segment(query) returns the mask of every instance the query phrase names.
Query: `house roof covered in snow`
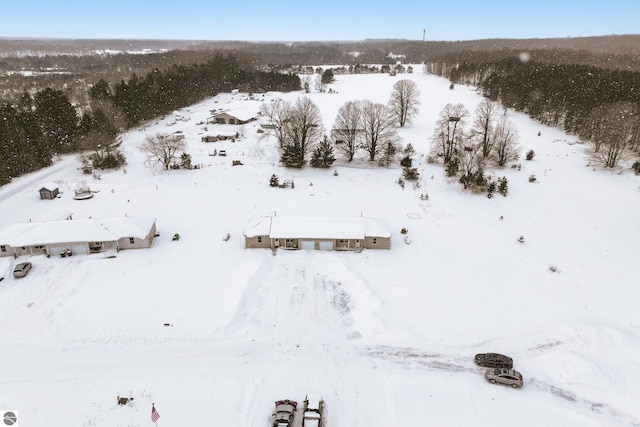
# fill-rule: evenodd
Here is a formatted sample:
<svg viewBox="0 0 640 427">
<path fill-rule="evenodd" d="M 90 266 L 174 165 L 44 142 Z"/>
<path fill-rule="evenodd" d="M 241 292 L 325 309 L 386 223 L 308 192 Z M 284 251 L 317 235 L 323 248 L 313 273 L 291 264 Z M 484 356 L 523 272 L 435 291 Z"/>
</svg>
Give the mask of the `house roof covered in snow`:
<svg viewBox="0 0 640 427">
<path fill-rule="evenodd" d="M 306 238 L 329 239 L 363 239 L 367 237 L 392 237 L 385 220 L 363 217 L 308 217 L 286 216 L 269 216 L 265 217 L 253 218 L 246 227 L 244 235 L 248 237 L 265 236 L 272 238 Z"/>
<path fill-rule="evenodd" d="M 116 241 L 124 237 L 131 237 L 143 239 L 147 236 L 156 220 L 152 218 L 140 218 L 118 217 L 120 218 L 67 220 L 21 223 L 13 224 L 0 231 L 0 243 L 9 245 L 14 247 L 40 245 L 71 242 L 85 242 Z"/>
<path fill-rule="evenodd" d="M 249 105 L 245 106 L 221 111 L 213 112 L 212 115 L 213 118 L 223 115 L 231 116 L 243 121 L 247 121 L 252 119 L 256 119 L 259 115 L 259 104 L 254 105 Z"/>
<path fill-rule="evenodd" d="M 45 182 L 47 183 L 43 183 L 40 189 L 44 189 L 50 191 L 52 191 L 59 188 L 58 184 L 54 182 Z"/>
</svg>

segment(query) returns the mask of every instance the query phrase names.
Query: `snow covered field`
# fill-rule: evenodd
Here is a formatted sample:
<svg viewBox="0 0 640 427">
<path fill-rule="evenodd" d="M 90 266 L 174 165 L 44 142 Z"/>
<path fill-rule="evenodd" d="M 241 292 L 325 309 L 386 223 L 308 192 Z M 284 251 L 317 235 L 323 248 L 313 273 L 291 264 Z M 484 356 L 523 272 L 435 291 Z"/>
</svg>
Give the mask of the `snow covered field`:
<svg viewBox="0 0 640 427">
<path fill-rule="evenodd" d="M 35 267 L 25 279 L 5 278 L 0 285 L 0 409 L 18 411 L 20 426 L 149 426 L 152 402 L 161 416 L 157 426 L 268 426 L 275 399 L 303 400 L 308 392 L 320 393 L 326 401 L 326 427 L 423 426 L 640 426 L 640 303 L 638 248 L 640 237 L 640 178 L 627 171 L 606 171 L 588 166 L 587 145 L 556 129 L 541 126 L 520 113 L 508 112 L 520 134 L 522 170 L 509 167 L 494 173 L 509 178 L 509 197 L 473 195 L 446 181 L 442 166 L 425 162 L 435 121 L 444 104 L 462 102 L 472 113 L 482 98 L 471 88 L 459 86 L 449 91 L 449 81 L 417 72 L 403 75 L 337 75 L 332 92 L 307 95 L 320 107 L 327 130 L 345 101 L 361 99 L 387 103 L 393 84 L 400 79 L 414 79 L 421 92 L 420 114 L 399 134 L 418 151 L 413 160 L 420 173 L 420 188 L 398 186 L 401 168 L 338 163 L 329 170 L 280 168 L 276 142 L 257 133 L 258 124 L 243 125 L 239 142 L 200 143 L 203 124 L 214 108 L 252 105 L 279 97 L 294 100 L 303 93 L 266 94 L 263 101 L 246 100 L 246 94 L 223 94 L 179 112 L 191 120 L 166 127 L 174 116 L 124 134 L 122 148 L 128 160 L 127 169 L 101 173 L 100 180 L 83 175 L 76 157 L 63 158 L 50 168 L 18 179 L 0 189 L 0 229 L 17 222 L 51 219 L 126 216 L 156 217 L 160 235 L 150 249 L 120 251 L 114 259 L 98 254 L 64 258 L 39 256 L 9 260 L 11 266 L 28 259 Z M 245 250 L 242 233 L 250 218 L 275 212 L 284 215 L 369 215 L 387 219 L 393 234 L 392 249 L 357 253 Z M 149 134 L 182 130 L 197 170 L 153 171 L 145 167 L 143 154 L 137 148 Z M 473 361 L 474 353 L 491 351 L 509 354 L 525 378 L 522 390 L 489 384 Z M 52 201 L 37 197 L 41 183 L 57 181 L 63 197 Z M 97 193 L 90 200 L 73 200 L 73 190 L 84 182 Z M 269 188 L 269 179 L 274 172 L 281 180 L 294 179 L 295 189 Z M 134 397 L 131 405 L 117 406 L 116 396 Z M 412 243 L 405 244 L 400 229 L 408 228 Z M 523 159 L 529 148 L 537 153 L 532 162 Z M 226 149 L 227 157 L 211 156 L 213 150 Z"/>
</svg>

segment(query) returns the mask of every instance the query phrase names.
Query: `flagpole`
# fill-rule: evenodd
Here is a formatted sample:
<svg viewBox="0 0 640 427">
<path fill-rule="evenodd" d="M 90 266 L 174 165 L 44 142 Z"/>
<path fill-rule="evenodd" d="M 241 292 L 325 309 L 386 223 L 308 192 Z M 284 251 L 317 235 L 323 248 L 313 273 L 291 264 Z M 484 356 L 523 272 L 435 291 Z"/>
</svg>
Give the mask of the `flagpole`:
<svg viewBox="0 0 640 427">
<path fill-rule="evenodd" d="M 152 412 L 151 417 L 156 427 L 157 427 L 157 420 L 158 420 L 160 416 L 159 415 L 155 409 L 155 405 L 156 404 L 152 403 Z"/>
</svg>

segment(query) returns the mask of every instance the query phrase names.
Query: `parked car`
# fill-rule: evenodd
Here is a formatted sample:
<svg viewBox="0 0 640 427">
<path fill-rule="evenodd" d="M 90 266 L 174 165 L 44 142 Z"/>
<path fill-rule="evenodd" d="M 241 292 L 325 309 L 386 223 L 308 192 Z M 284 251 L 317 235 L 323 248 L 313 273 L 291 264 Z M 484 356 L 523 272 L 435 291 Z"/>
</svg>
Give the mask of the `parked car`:
<svg viewBox="0 0 640 427">
<path fill-rule="evenodd" d="M 28 274 L 32 267 L 32 264 L 29 262 L 24 262 L 16 265 L 13 272 L 14 277 L 15 277 L 19 278 L 24 277 Z"/>
<path fill-rule="evenodd" d="M 275 402 L 275 411 L 273 415 L 273 420 L 272 427 L 291 427 L 294 417 L 295 411 L 297 406 L 297 402 L 290 400 L 281 400 Z"/>
<path fill-rule="evenodd" d="M 484 367 L 493 368 L 502 368 L 513 369 L 513 362 L 512 358 L 501 354 L 495 353 L 483 353 L 475 355 L 475 363 L 480 366 Z"/>
<path fill-rule="evenodd" d="M 485 378 L 490 382 L 494 384 L 499 383 L 497 384 L 509 385 L 515 388 L 522 387 L 523 383 L 523 378 L 521 374 L 517 371 L 512 369 L 500 368 L 496 368 L 494 369 L 490 369 L 485 372 Z"/>
<path fill-rule="evenodd" d="M 324 402 L 321 396 L 316 394 L 308 394 L 305 399 L 304 404 L 304 410 L 302 424 L 303 427 L 321 427 L 323 424 L 323 410 Z"/>
</svg>

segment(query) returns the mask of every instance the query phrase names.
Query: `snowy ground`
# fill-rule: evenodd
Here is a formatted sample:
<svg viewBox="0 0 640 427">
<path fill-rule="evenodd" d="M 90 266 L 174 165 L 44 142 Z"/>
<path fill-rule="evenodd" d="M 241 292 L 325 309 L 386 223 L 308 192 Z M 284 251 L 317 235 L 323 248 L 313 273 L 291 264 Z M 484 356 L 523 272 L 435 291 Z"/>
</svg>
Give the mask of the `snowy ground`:
<svg viewBox="0 0 640 427">
<path fill-rule="evenodd" d="M 640 238 L 640 178 L 628 172 L 604 171 L 588 165 L 587 146 L 558 130 L 541 126 L 519 113 L 508 113 L 519 129 L 522 152 L 532 149 L 538 154 L 532 161 L 521 160 L 522 170 L 507 168 L 494 174 L 509 177 L 509 197 L 472 195 L 445 180 L 442 167 L 425 162 L 436 117 L 446 103 L 463 102 L 471 112 L 482 99 L 471 89 L 459 86 L 450 91 L 448 80 L 416 73 L 391 77 L 387 75 L 336 76 L 335 93 L 310 93 L 323 114 L 325 127 L 329 129 L 341 104 L 362 98 L 386 104 L 394 82 L 405 77 L 417 82 L 421 92 L 421 112 L 401 136 L 416 148 L 421 188 L 397 186 L 400 169 L 340 163 L 329 170 L 280 168 L 275 141 L 259 136 L 257 124 L 244 125 L 240 142 L 200 143 L 209 109 L 264 102 L 279 96 L 293 100 L 302 94 L 267 94 L 264 101 L 249 101 L 244 94 L 224 94 L 179 112 L 191 120 L 166 127 L 175 117 L 126 133 L 122 147 L 128 161 L 126 171 L 103 172 L 99 180 L 82 174 L 77 158 L 63 158 L 50 168 L 15 180 L 0 190 L 0 227 L 27 220 L 126 216 L 155 216 L 161 234 L 151 249 L 122 251 L 113 259 L 101 254 L 63 258 L 29 257 L 35 268 L 25 279 L 5 278 L 0 284 L 0 410 L 17 410 L 23 426 L 149 426 L 151 402 L 160 413 L 159 426 L 221 425 L 267 427 L 275 399 L 303 400 L 307 392 L 321 393 L 326 401 L 326 427 L 387 426 L 640 426 L 640 325 L 637 242 Z M 392 250 L 356 253 L 244 250 L 242 232 L 251 217 L 275 212 L 294 215 L 370 215 L 386 218 L 393 232 Z M 150 171 L 138 147 L 148 134 L 183 130 L 197 170 Z M 526 382 L 519 390 L 489 384 L 472 361 L 475 353 L 490 351 L 509 353 Z M 53 201 L 38 200 L 39 184 L 50 181 L 58 182 L 63 196 Z M 73 201 L 73 190 L 85 181 L 97 194 L 90 200 Z M 295 189 L 269 188 L 271 174 L 295 181 Z M 132 406 L 117 406 L 115 396 L 133 396 Z M 407 227 L 413 244 L 404 244 L 401 228 Z M 209 156 L 214 149 L 226 149 L 227 157 Z M 170 238 L 177 231 L 182 237 L 177 243 Z M 233 159 L 241 160 L 244 166 L 230 166 Z M 527 181 L 535 173 L 538 183 Z"/>
</svg>

